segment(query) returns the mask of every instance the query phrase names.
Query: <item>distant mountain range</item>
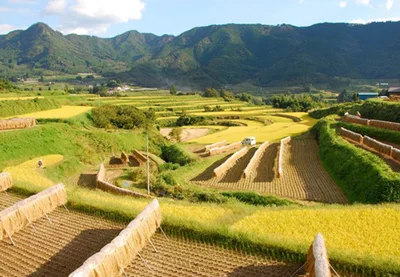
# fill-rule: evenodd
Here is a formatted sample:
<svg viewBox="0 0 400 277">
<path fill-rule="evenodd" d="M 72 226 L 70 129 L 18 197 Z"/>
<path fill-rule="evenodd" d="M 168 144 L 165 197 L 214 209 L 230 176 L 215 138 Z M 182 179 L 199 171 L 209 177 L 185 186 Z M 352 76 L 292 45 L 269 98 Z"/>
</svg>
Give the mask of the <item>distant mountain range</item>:
<svg viewBox="0 0 400 277">
<path fill-rule="evenodd" d="M 333 82 L 341 77 L 355 79 L 397 79 L 400 75 L 400 22 L 389 22 L 364 25 L 323 23 L 307 27 L 297 27 L 289 25 L 270 26 L 262 25 L 245 25 L 229 24 L 195 28 L 177 36 L 165 35 L 161 36 L 133 31 L 129 31 L 113 38 L 101 38 L 93 36 L 73 35 L 64 35 L 39 22 L 23 31 L 16 31 L 0 36 L 0 77 L 32 72 L 55 71 L 74 74 L 80 72 L 95 72 L 108 76 L 122 79 L 146 86 L 166 86 L 175 83 L 181 86 L 202 87 L 212 86 L 217 87 L 248 82 L 258 86 L 276 86 L 289 84 L 322 83 Z"/>
</svg>

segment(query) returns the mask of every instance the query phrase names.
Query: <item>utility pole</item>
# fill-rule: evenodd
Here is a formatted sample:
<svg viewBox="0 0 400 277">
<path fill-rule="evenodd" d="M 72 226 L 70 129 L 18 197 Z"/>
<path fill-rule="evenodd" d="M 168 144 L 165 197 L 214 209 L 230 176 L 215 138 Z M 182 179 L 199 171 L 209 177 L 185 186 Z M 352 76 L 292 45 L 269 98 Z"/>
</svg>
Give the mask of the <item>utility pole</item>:
<svg viewBox="0 0 400 277">
<path fill-rule="evenodd" d="M 149 150 L 148 133 L 148 128 L 146 131 L 146 143 L 147 159 L 147 187 L 148 193 L 150 196 L 150 171 L 149 154 Z"/>
</svg>

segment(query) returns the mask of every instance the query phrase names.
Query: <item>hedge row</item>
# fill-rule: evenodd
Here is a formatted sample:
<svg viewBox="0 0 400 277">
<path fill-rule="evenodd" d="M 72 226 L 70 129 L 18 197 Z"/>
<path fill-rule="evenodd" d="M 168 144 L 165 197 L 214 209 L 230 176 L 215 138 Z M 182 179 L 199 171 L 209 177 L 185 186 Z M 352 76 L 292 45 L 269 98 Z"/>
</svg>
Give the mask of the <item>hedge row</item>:
<svg viewBox="0 0 400 277">
<path fill-rule="evenodd" d="M 325 166 L 348 197 L 350 201 L 355 202 L 367 203 L 400 202 L 400 174 L 394 173 L 384 161 L 375 155 L 365 150 L 358 148 L 336 135 L 337 124 L 332 116 L 321 120 L 314 126 L 319 142 L 319 155 Z"/>
<path fill-rule="evenodd" d="M 329 115 L 344 115 L 345 112 L 349 112 L 351 114 L 356 114 L 358 110 L 364 119 L 365 118 L 395 122 L 400 122 L 400 104 L 392 102 L 379 102 L 367 101 L 363 103 L 344 104 L 336 105 L 326 109 L 317 110 L 310 113 L 310 116 L 319 119 Z"/>
</svg>

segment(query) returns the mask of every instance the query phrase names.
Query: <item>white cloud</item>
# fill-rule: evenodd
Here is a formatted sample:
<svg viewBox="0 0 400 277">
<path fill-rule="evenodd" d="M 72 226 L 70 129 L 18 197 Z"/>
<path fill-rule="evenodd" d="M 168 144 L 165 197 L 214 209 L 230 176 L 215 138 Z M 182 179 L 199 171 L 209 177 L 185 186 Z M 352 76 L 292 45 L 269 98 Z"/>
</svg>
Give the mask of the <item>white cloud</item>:
<svg viewBox="0 0 400 277">
<path fill-rule="evenodd" d="M 387 10 L 391 10 L 393 6 L 393 0 L 387 0 L 386 5 Z"/>
<path fill-rule="evenodd" d="M 18 29 L 15 26 L 7 24 L 0 24 L 0 34 L 6 34 L 12 31 Z"/>
<path fill-rule="evenodd" d="M 35 4 L 36 2 L 36 0 L 9 0 L 7 1 L 11 3 L 24 4 Z"/>
<path fill-rule="evenodd" d="M 112 24 L 125 23 L 132 20 L 140 20 L 145 7 L 144 0 L 59 0 L 50 0 L 43 12 L 46 15 L 55 15 L 59 16 L 59 22 L 58 29 L 62 32 L 67 34 L 71 33 L 84 34 L 100 34 L 105 33 Z"/>
<path fill-rule="evenodd" d="M 383 22 L 394 21 L 392 22 L 400 21 L 400 17 L 393 17 L 391 18 L 379 18 L 364 20 L 366 19 L 358 19 L 351 21 L 351 23 L 358 24 L 366 24 L 374 22 Z"/>
<path fill-rule="evenodd" d="M 10 12 L 9 11 L 11 10 L 9 8 L 5 7 L 0 7 L 0 13 Z"/>
<path fill-rule="evenodd" d="M 44 10 L 44 14 L 51 15 L 62 14 L 60 13 L 64 12 L 67 6 L 67 4 L 66 0 L 52 0 L 48 2 Z"/>
<path fill-rule="evenodd" d="M 302 4 L 304 1 L 305 0 L 299 0 L 299 4 Z"/>
<path fill-rule="evenodd" d="M 345 8 L 347 6 L 347 2 L 345 1 L 341 1 L 339 5 L 341 8 Z"/>
<path fill-rule="evenodd" d="M 356 0 L 356 3 L 361 5 L 370 6 L 371 5 L 370 2 L 372 1 L 368 0 Z"/>
</svg>

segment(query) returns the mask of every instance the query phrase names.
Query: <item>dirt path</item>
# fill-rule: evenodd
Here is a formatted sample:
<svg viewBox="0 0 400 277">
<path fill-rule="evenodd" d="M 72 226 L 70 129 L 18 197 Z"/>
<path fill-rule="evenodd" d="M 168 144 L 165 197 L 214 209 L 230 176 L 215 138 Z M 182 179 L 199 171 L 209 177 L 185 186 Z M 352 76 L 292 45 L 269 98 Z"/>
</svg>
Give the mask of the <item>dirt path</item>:
<svg viewBox="0 0 400 277">
<path fill-rule="evenodd" d="M 200 128 L 196 129 L 192 128 L 184 128 L 183 130 L 182 128 L 182 133 L 180 137 L 181 137 L 181 142 L 183 142 L 198 138 L 205 136 L 209 133 L 210 130 L 206 128 Z M 162 128 L 160 131 L 161 135 L 162 135 L 168 139 L 170 139 L 170 136 L 169 136 L 172 130 L 172 128 Z"/>
<path fill-rule="evenodd" d="M 306 201 L 312 201 L 330 203 L 338 203 L 343 204 L 348 202 L 347 198 L 323 167 L 318 155 L 318 148 L 316 140 L 312 139 L 301 139 L 293 141 L 289 144 L 284 156 L 283 176 L 280 178 L 275 178 L 274 166 L 277 153 L 277 144 L 272 145 L 267 148 L 257 168 L 257 173 L 250 178 L 246 179 L 238 179 L 238 175 L 242 172 L 245 167 L 244 162 L 240 167 L 236 167 L 234 172 L 230 172 L 231 176 L 225 176 L 221 178 L 212 178 L 204 179 L 205 175 L 199 175 L 204 178 L 195 177 L 192 181 L 199 185 L 227 190 L 241 190 L 278 195 L 284 197 Z"/>
<path fill-rule="evenodd" d="M 61 207 L 48 215 L 54 223 L 50 224 L 44 217 L 34 223 L 36 232 L 28 226 L 12 236 L 16 246 L 12 245 L 8 239 L 0 241 L 0 276 L 9 277 L 37 276 L 56 277 L 65 277 L 82 265 L 84 261 L 114 239 L 125 226 L 93 216 L 73 211 L 67 212 Z M 138 257 L 132 263 L 126 271 L 127 276 L 192 277 L 202 276 L 206 277 L 227 276 L 247 277 L 270 276 L 290 276 L 300 265 L 290 265 L 269 260 L 264 257 L 246 254 L 206 244 L 173 238 L 165 239 L 161 234 L 155 234 L 152 239 L 158 251 L 156 254 L 150 244 L 142 251 L 142 255 L 154 272 L 149 271 Z M 0 193 L 0 210 L 13 204 L 22 199 L 12 194 Z"/>
</svg>

